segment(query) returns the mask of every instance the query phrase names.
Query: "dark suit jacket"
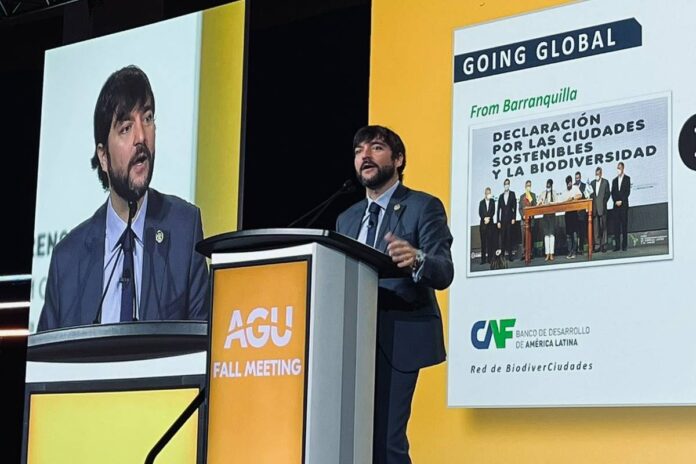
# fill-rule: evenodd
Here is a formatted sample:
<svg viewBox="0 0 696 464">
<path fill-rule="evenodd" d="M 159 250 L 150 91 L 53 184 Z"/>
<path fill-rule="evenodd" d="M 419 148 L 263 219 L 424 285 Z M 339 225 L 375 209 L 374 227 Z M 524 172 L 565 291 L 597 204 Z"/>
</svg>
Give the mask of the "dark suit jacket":
<svg viewBox="0 0 696 464">
<path fill-rule="evenodd" d="M 607 204 L 610 197 L 609 184 L 608 180 L 601 178 L 600 184 L 598 187 L 596 179 L 591 182 L 591 186 L 593 191 L 591 197 L 593 200 L 593 205 L 594 215 L 598 216 L 602 216 L 606 214 L 607 208 Z"/>
<path fill-rule="evenodd" d="M 612 184 L 611 196 L 614 203 L 614 207 L 616 208 L 615 202 L 622 201 L 621 208 L 629 208 L 629 201 L 631 178 L 625 174 L 621 184 L 621 188 L 619 190 L 618 176 L 613 179 Z"/>
<path fill-rule="evenodd" d="M 497 207 L 497 222 L 503 224 L 511 225 L 511 221 L 516 219 L 517 209 L 517 202 L 515 192 L 509 190 L 508 201 L 506 204 L 504 201 L 504 193 L 499 196 Z"/>
<path fill-rule="evenodd" d="M 454 271 L 450 250 L 452 239 L 447 223 L 445 210 L 440 200 L 428 194 L 399 185 L 391 198 L 377 235 L 376 250 L 386 251 L 385 234 L 390 231 L 427 254 L 421 270 L 421 278 L 417 284 L 407 272 L 403 278 L 379 279 L 378 322 L 378 345 L 394 368 L 406 372 L 416 371 L 420 368 L 439 363 L 446 359 L 441 316 L 434 289 L 442 290 L 448 287 L 453 279 Z M 361 221 L 367 207 L 367 199 L 357 203 L 338 216 L 336 228 L 338 232 L 356 239 L 360 231 Z"/>
<path fill-rule="evenodd" d="M 482 199 L 479 204 L 480 225 L 484 225 L 484 217 L 489 217 L 490 219 L 489 224 L 494 224 L 495 220 L 495 203 L 493 199 L 489 200 L 488 205 L 488 210 L 486 207 L 486 200 Z"/>
<path fill-rule="evenodd" d="M 202 239 L 202 227 L 199 209 L 179 198 L 150 189 L 144 227 L 144 248 L 141 295 L 138 305 L 140 320 L 206 320 L 208 309 L 206 303 L 208 288 L 208 272 L 205 258 L 194 250 L 195 244 Z M 38 326 L 39 331 L 75 326 L 92 324 L 97 312 L 103 290 L 104 249 L 107 202 L 88 220 L 79 225 L 57 244 L 51 258 L 45 300 Z M 159 230 L 163 232 L 163 240 L 157 244 L 156 235 Z"/>
</svg>

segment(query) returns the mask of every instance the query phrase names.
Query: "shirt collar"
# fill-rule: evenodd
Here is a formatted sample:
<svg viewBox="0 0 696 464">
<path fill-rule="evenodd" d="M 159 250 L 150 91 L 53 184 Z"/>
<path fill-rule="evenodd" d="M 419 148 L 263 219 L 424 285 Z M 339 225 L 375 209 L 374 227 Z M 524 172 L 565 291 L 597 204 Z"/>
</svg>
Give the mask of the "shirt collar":
<svg viewBox="0 0 696 464">
<path fill-rule="evenodd" d="M 106 237 L 107 249 L 114 250 L 117 245 L 120 238 L 127 226 L 127 222 L 123 221 L 114 210 L 110 196 L 107 204 L 106 227 Z M 132 222 L 131 227 L 135 235 L 136 240 L 141 244 L 144 243 L 142 239 L 144 231 L 144 225 L 148 202 L 148 191 L 146 191 L 143 202 Z"/>
<path fill-rule="evenodd" d="M 378 204 L 383 210 L 386 210 L 393 195 L 395 191 L 398 187 L 400 185 L 400 181 L 397 180 L 394 185 L 393 185 L 382 194 L 377 199 L 373 200 L 367 196 L 368 204 L 368 209 L 370 205 L 373 202 Z"/>
</svg>

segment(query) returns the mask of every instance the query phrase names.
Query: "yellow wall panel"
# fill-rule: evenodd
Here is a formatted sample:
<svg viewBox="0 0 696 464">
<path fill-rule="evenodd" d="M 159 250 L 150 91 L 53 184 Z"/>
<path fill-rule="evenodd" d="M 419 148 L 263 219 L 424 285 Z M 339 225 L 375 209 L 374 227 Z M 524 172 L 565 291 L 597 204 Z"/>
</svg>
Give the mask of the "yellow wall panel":
<svg viewBox="0 0 696 464">
<path fill-rule="evenodd" d="M 30 397 L 29 436 L 27 462 L 31 464 L 91 464 L 96 463 L 105 464 L 142 463 L 152 447 L 198 393 L 198 389 L 189 388 L 185 389 L 115 392 L 35 394 Z M 177 433 L 155 461 L 176 464 L 196 464 L 198 436 L 198 413 L 195 413 Z"/>
</svg>

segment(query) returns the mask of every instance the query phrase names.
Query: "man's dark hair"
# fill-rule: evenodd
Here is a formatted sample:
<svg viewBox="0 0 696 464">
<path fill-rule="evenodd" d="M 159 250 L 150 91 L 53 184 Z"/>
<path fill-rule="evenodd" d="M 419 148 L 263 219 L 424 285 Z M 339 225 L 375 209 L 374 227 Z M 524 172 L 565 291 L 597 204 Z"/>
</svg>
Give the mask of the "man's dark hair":
<svg viewBox="0 0 696 464">
<path fill-rule="evenodd" d="M 618 166 L 620 166 L 623 170 L 625 167 L 624 163 L 620 161 L 617 165 Z"/>
<path fill-rule="evenodd" d="M 400 136 L 390 129 L 386 127 L 378 125 L 369 125 L 363 127 L 356 132 L 353 139 L 353 147 L 354 149 L 363 143 L 370 142 L 374 140 L 378 140 L 384 142 L 392 151 L 392 160 L 396 160 L 400 154 L 403 156 L 403 161 L 401 166 L 397 169 L 400 181 L 403 181 L 403 172 L 406 166 L 406 151 L 405 146 Z"/>
<path fill-rule="evenodd" d="M 600 173 L 603 172 L 603 171 L 601 167 L 597 167 L 595 171 L 595 173 L 600 172 Z"/>
<path fill-rule="evenodd" d="M 579 171 L 578 170 L 575 174 L 575 176 L 581 176 L 581 172 Z"/>
<path fill-rule="evenodd" d="M 102 87 L 95 106 L 94 115 L 94 135 L 95 151 L 91 161 L 92 169 L 96 170 L 100 181 L 106 191 L 109 187 L 108 175 L 101 169 L 96 147 L 100 144 L 108 151 L 108 136 L 114 120 L 117 122 L 122 121 L 135 109 L 149 104 L 154 115 L 155 107 L 155 100 L 148 77 L 141 69 L 131 64 L 111 74 Z"/>
<path fill-rule="evenodd" d="M 573 181 L 573 180 L 572 176 L 568 175 L 565 180 L 566 182 L 566 184 L 574 182 Z"/>
</svg>

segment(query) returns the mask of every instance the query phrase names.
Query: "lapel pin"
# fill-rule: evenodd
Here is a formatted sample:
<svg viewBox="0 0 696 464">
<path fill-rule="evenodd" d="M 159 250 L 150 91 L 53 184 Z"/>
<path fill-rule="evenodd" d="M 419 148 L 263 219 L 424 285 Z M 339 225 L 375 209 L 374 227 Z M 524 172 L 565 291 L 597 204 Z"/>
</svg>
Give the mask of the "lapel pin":
<svg viewBox="0 0 696 464">
<path fill-rule="evenodd" d="M 394 204 L 394 211 L 399 211 L 401 207 L 401 205 L 400 204 L 396 204 L 395 206 Z"/>
<path fill-rule="evenodd" d="M 155 235 L 155 239 L 157 243 L 162 243 L 164 239 L 164 234 L 162 230 L 157 230 L 156 234 Z"/>
</svg>

